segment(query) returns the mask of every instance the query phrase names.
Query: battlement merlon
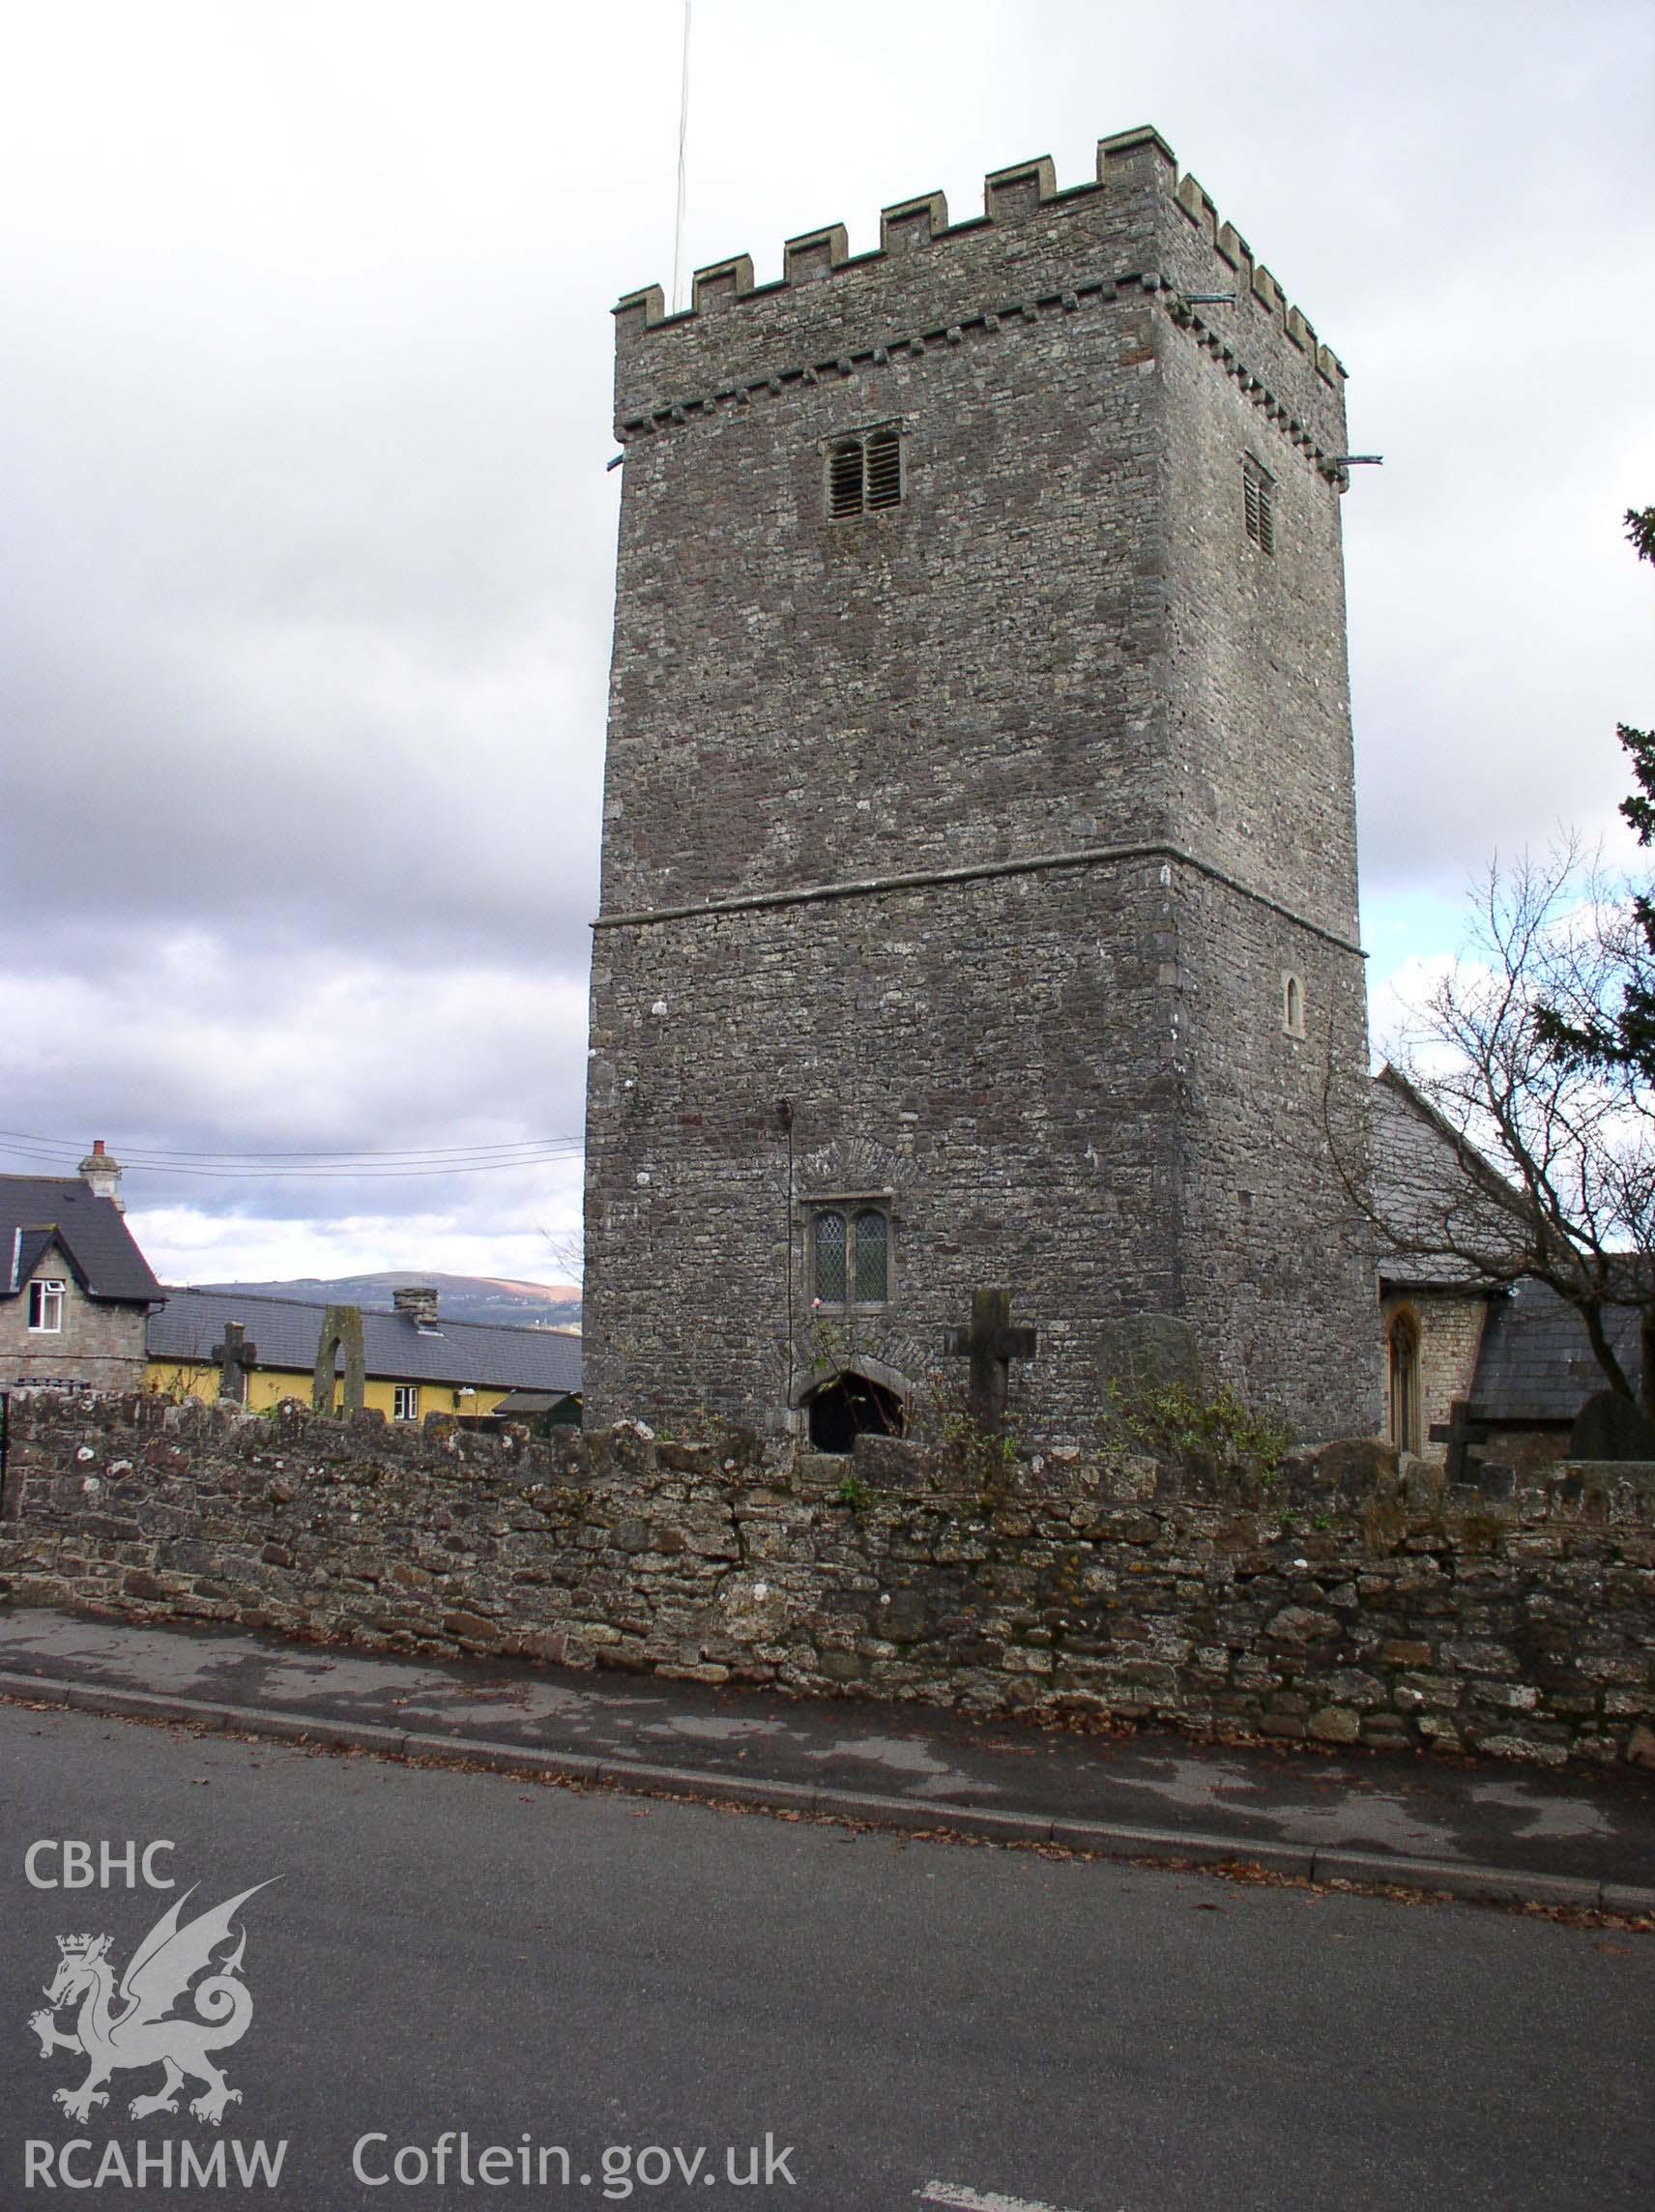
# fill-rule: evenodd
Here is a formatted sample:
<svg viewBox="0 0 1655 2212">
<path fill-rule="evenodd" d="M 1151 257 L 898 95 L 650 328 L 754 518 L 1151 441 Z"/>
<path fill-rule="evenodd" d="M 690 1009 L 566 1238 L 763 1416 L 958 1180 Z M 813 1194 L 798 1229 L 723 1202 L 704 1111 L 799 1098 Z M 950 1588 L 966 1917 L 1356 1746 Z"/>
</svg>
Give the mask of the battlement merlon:
<svg viewBox="0 0 1655 2212">
<path fill-rule="evenodd" d="M 832 224 L 785 242 L 781 278 L 756 285 L 751 256 L 740 254 L 696 271 L 690 308 L 669 315 L 658 284 L 629 294 L 616 306 L 616 414 L 622 423 L 709 391 L 751 384 L 958 324 L 964 317 L 1089 281 L 1150 277 L 1176 295 L 1234 291 L 1236 306 L 1198 307 L 1200 320 L 1262 369 L 1296 413 L 1326 431 L 1332 450 L 1343 450 L 1343 364 L 1192 175 L 1180 175 L 1174 152 L 1154 130 L 1143 127 L 1098 142 L 1095 180 L 1059 190 L 1051 159 L 1042 157 L 992 172 L 984 180 L 984 214 L 952 224 L 941 191 L 883 209 L 879 247 L 853 256 L 844 224 Z"/>
</svg>

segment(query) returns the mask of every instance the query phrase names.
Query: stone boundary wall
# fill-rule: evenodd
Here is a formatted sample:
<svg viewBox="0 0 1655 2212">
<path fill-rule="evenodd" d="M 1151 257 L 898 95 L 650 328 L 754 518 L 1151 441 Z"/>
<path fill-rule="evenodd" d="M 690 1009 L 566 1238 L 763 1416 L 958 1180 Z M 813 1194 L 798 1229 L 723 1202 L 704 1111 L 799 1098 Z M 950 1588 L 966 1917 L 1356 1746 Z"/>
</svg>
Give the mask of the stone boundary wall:
<svg viewBox="0 0 1655 2212">
<path fill-rule="evenodd" d="M 1440 1472 L 1369 1442 L 1327 1445 L 1288 1462 L 1272 1483 L 1203 1463 L 1054 1452 L 1016 1463 L 984 1446 L 940 1453 L 863 1438 L 853 1460 L 799 1454 L 740 1431 L 696 1443 L 656 1439 L 635 1426 L 533 1441 L 526 1430 L 433 1417 L 419 1429 L 312 1415 L 292 1402 L 271 1416 L 160 1397 L 13 1396 L 0 1531 L 0 1599 L 143 1618 L 220 1622 L 402 1652 L 520 1654 L 554 1662 L 952 1705 L 973 1715 L 1138 1719 L 1330 1745 L 1446 1747 L 1550 1763 L 1655 1759 L 1655 1467 L 1580 1466 L 1549 1470 L 1524 1489 L 1493 1472 L 1482 1490 L 1445 1488 Z"/>
</svg>

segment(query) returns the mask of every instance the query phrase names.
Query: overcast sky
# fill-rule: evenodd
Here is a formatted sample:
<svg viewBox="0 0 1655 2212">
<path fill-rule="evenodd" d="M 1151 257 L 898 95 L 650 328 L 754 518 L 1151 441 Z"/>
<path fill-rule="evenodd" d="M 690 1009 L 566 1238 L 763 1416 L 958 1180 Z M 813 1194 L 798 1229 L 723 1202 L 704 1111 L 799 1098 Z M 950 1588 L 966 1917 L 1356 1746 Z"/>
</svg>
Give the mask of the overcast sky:
<svg viewBox="0 0 1655 2212">
<path fill-rule="evenodd" d="M 94 1135 L 127 1155 L 497 1151 L 494 1173 L 308 1177 L 129 1170 L 133 1225 L 166 1280 L 428 1267 L 559 1280 L 574 1225 L 615 516 L 608 308 L 620 294 L 672 276 L 682 0 L 576 5 L 32 0 L 6 7 L 0 131 L 0 713 L 3 718 L 0 1169 L 72 1168 Z M 1569 822 L 1621 853 L 1616 719 L 1652 720 L 1655 583 L 1622 541 L 1621 510 L 1654 499 L 1655 14 L 1644 0 L 1480 4 L 843 0 L 832 8 L 695 0 L 686 265 L 749 250 L 760 281 L 779 275 L 784 238 L 843 219 L 854 252 L 877 245 L 879 208 L 941 187 L 956 218 L 980 212 L 983 172 L 1050 152 L 1061 186 L 1090 178 L 1098 136 L 1152 121 L 1347 364 L 1352 447 L 1385 454 L 1345 500 L 1367 939 L 1378 1033 L 1390 1022 L 1394 985 L 1453 946 L 1475 871 Z"/>
</svg>

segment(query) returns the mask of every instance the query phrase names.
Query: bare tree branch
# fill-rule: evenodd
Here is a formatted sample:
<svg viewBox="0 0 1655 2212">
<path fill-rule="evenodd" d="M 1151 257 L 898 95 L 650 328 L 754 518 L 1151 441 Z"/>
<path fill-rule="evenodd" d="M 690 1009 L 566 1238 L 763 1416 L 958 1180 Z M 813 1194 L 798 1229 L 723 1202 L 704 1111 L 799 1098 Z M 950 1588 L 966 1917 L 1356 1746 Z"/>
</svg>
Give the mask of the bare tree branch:
<svg viewBox="0 0 1655 2212">
<path fill-rule="evenodd" d="M 1421 1263 L 1442 1279 L 1506 1286 L 1527 1277 L 1543 1282 L 1578 1311 L 1607 1384 L 1655 1419 L 1655 1097 L 1637 1063 L 1595 1064 L 1558 1046 L 1559 1025 L 1583 1032 L 1611 1020 L 1642 941 L 1633 895 L 1606 880 L 1571 839 L 1542 862 L 1494 863 L 1480 888 L 1472 942 L 1413 1017 L 1386 1075 L 1437 1127 L 1438 1172 L 1414 1181 L 1378 1177 L 1367 1189 L 1341 1164 L 1347 1188 L 1374 1227 L 1382 1254 Z M 1614 1349 L 1612 1318 L 1631 1310 L 1640 1316 L 1640 1358 L 1635 1380 Z"/>
</svg>

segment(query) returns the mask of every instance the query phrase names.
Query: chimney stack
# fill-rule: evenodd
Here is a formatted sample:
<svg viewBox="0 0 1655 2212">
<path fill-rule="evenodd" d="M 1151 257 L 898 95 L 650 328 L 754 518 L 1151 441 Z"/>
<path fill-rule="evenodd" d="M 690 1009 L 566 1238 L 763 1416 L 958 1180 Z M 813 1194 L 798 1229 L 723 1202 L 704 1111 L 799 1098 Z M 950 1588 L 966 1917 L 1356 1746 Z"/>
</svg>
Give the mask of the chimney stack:
<svg viewBox="0 0 1655 2212">
<path fill-rule="evenodd" d="M 107 1153 L 103 1139 L 93 1141 L 91 1152 L 81 1161 L 78 1171 L 81 1178 L 89 1183 L 95 1195 L 111 1200 L 119 1211 L 125 1211 L 124 1200 L 120 1197 L 119 1186 L 123 1171 L 120 1163 Z"/>
<path fill-rule="evenodd" d="M 409 1319 L 419 1325 L 431 1325 L 437 1323 L 439 1295 L 436 1287 L 416 1285 L 398 1288 L 393 1291 L 393 1306 L 396 1313 Z"/>
</svg>

